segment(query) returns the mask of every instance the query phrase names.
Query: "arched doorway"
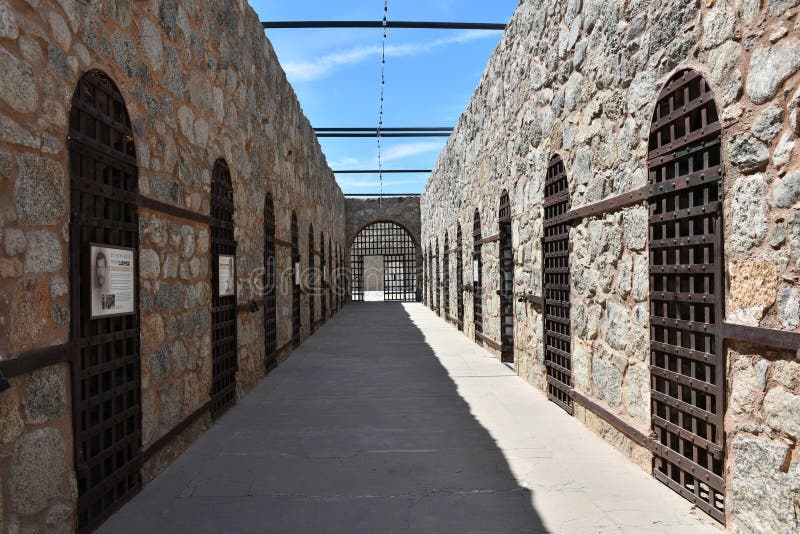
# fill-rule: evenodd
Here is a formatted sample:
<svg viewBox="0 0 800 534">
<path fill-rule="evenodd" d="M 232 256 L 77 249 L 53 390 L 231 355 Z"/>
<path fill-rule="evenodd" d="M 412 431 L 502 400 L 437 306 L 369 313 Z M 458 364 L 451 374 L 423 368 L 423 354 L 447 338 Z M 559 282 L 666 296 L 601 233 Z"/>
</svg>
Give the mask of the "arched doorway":
<svg viewBox="0 0 800 534">
<path fill-rule="evenodd" d="M 75 463 L 78 493 L 77 528 L 81 533 L 93 530 L 141 488 L 139 456 L 141 448 L 141 383 L 138 260 L 139 256 L 138 173 L 134 136 L 124 99 L 114 82 L 102 72 L 91 70 L 80 79 L 73 97 L 69 120 L 71 338 L 77 348 L 72 373 L 72 391 Z M 113 276 L 115 285 L 125 284 L 121 292 L 110 286 Z M 133 267 L 126 276 L 125 261 Z"/>
<path fill-rule="evenodd" d="M 544 362 L 546 367 L 547 392 L 548 398 L 569 413 L 573 413 L 572 389 L 570 305 L 569 223 L 563 222 L 561 217 L 570 210 L 570 202 L 568 178 L 562 158 L 558 155 L 553 155 L 548 165 L 544 192 L 543 255 Z"/>
<path fill-rule="evenodd" d="M 500 239 L 499 244 L 500 303 L 501 361 L 509 363 L 514 363 L 514 257 L 512 241 L 511 207 L 508 192 L 504 190 L 501 195 L 498 214 Z"/>
<path fill-rule="evenodd" d="M 352 297 L 353 301 L 393 301 L 412 302 L 416 301 L 417 268 L 416 261 L 417 248 L 410 233 L 403 227 L 393 222 L 383 221 L 373 223 L 362 229 L 355 238 L 351 247 Z"/>
<path fill-rule="evenodd" d="M 265 340 L 265 369 L 269 370 L 275 363 L 277 347 L 277 311 L 275 271 L 276 245 L 275 239 L 276 234 L 274 204 L 271 194 L 267 193 L 265 197 L 264 212 L 264 258 L 263 293 Z"/>
<path fill-rule="evenodd" d="M 313 224 L 310 224 L 308 238 L 308 263 L 307 284 L 306 291 L 308 296 L 309 306 L 309 324 L 310 332 L 314 332 L 317 326 L 316 319 L 316 289 L 315 252 L 315 244 Z"/>
<path fill-rule="evenodd" d="M 464 325 L 464 303 L 463 268 L 463 241 L 460 221 L 457 225 L 457 243 L 456 252 L 456 278 L 457 300 L 457 322 L 459 330 L 463 331 Z"/>
<path fill-rule="evenodd" d="M 676 73 L 667 83 L 658 98 L 651 125 L 648 159 L 649 182 L 651 186 L 649 226 L 650 300 L 652 429 L 654 434 L 654 476 L 719 521 L 725 523 L 724 434 L 726 354 L 720 328 L 724 311 L 722 195 L 724 174 L 721 145 L 721 127 L 713 94 L 704 78 L 695 71 L 688 69 Z"/>
<path fill-rule="evenodd" d="M 483 315 L 482 306 L 483 302 L 482 275 L 482 235 L 480 214 L 477 208 L 474 213 L 473 232 L 473 313 L 475 336 L 475 341 L 479 344 L 483 344 L 482 333 L 483 335 Z"/>
<path fill-rule="evenodd" d="M 445 233 L 442 264 L 443 272 L 443 306 L 445 319 L 450 322 L 450 278 L 449 274 L 450 268 L 449 257 L 450 253 L 449 244 L 449 235 L 447 231 Z"/>
<path fill-rule="evenodd" d="M 291 244 L 292 248 L 291 265 L 291 278 L 290 282 L 292 287 L 292 343 L 295 348 L 299 346 L 301 334 L 301 297 L 300 272 L 299 230 L 297 216 L 293 211 L 291 221 Z"/>
<path fill-rule="evenodd" d="M 211 193 L 211 219 L 212 287 L 212 375 L 211 410 L 212 417 L 217 418 L 236 402 L 236 373 L 238 369 L 237 346 L 236 287 L 236 270 L 235 266 L 236 244 L 234 237 L 234 207 L 232 181 L 227 163 L 220 158 L 215 164 L 212 174 Z"/>
</svg>

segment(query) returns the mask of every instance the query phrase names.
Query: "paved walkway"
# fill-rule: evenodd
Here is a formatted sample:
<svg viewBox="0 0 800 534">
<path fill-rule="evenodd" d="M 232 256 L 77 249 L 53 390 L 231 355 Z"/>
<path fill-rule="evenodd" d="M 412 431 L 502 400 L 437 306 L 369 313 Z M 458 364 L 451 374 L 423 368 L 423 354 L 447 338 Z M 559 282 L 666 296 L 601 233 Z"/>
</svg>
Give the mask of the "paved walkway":
<svg viewBox="0 0 800 534">
<path fill-rule="evenodd" d="M 461 334 L 420 304 L 366 303 L 348 305 L 204 435 L 165 472 L 102 527 L 105 533 L 179 532 L 326 533 L 559 533 L 656 532 L 720 534 L 711 520 L 692 513 L 690 504 L 642 471 Z"/>
</svg>

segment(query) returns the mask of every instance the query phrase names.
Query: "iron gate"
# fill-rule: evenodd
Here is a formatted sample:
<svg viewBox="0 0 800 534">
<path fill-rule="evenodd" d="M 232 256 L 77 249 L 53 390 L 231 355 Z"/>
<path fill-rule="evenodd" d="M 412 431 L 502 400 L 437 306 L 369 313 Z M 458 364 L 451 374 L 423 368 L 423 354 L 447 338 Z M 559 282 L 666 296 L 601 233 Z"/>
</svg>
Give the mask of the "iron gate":
<svg viewBox="0 0 800 534">
<path fill-rule="evenodd" d="M 442 302 L 441 291 L 441 279 L 440 256 L 440 251 L 438 243 L 438 238 L 435 241 L 435 252 L 434 256 L 435 268 L 435 281 L 436 297 L 435 295 L 436 311 L 437 315 L 441 315 L 441 306 Z"/>
<path fill-rule="evenodd" d="M 499 247 L 500 300 L 501 342 L 501 361 L 510 363 L 514 361 L 514 300 L 513 296 L 514 286 L 514 260 L 512 240 L 511 210 L 508 192 L 504 190 L 501 195 L 499 209 L 499 232 L 500 236 Z"/>
<path fill-rule="evenodd" d="M 309 224 L 308 247 L 308 273 L 306 278 L 307 282 L 306 293 L 307 291 L 309 306 L 309 324 L 310 332 L 314 332 L 316 328 L 315 318 L 316 316 L 316 280 L 314 242 L 314 237 L 313 224 Z"/>
<path fill-rule="evenodd" d="M 449 243 L 449 235 L 447 231 L 445 231 L 444 246 L 442 262 L 443 266 L 443 303 L 444 313 L 446 320 L 450 321 L 450 278 L 449 273 L 450 269 L 449 258 L 450 254 Z"/>
<path fill-rule="evenodd" d="M 464 326 L 464 299 L 463 294 L 464 290 L 463 277 L 463 243 L 461 225 L 459 222 L 457 227 L 456 270 L 457 304 L 457 321 L 459 330 L 463 330 Z"/>
<path fill-rule="evenodd" d="M 297 216 L 293 211 L 291 222 L 292 255 L 291 258 L 291 278 L 290 283 L 292 287 L 292 343 L 295 348 L 299 346 L 301 334 L 301 303 L 300 270 L 299 231 Z"/>
<path fill-rule="evenodd" d="M 267 193 L 265 197 L 264 220 L 264 257 L 263 294 L 265 336 L 265 369 L 270 369 L 273 365 L 277 356 L 277 312 L 275 266 L 276 254 L 276 232 L 274 206 L 271 194 Z"/>
<path fill-rule="evenodd" d="M 141 489 L 140 465 L 141 433 L 140 334 L 138 312 L 128 315 L 91 319 L 93 284 L 104 285 L 90 256 L 91 244 L 131 249 L 136 260 L 139 247 L 139 226 L 137 206 L 138 173 L 133 133 L 123 97 L 113 82 L 103 73 L 92 71 L 81 78 L 73 97 L 69 121 L 70 219 L 71 338 L 76 343 L 72 371 L 72 387 L 75 465 L 78 488 L 77 527 L 82 533 L 92 530 Z M 138 310 L 139 287 L 138 270 L 134 265 L 134 309 Z"/>
<path fill-rule="evenodd" d="M 712 92 L 700 73 L 685 69 L 673 76 L 659 96 L 651 126 L 648 163 L 650 185 L 650 305 L 652 422 L 654 434 L 654 476 L 721 522 L 725 522 L 724 440 L 723 421 L 725 405 L 725 357 L 722 333 L 717 330 L 723 323 L 723 295 L 722 186 L 721 129 Z"/>
<path fill-rule="evenodd" d="M 475 336 L 476 342 L 482 345 L 483 322 L 482 303 L 483 299 L 482 292 L 482 237 L 480 215 L 476 208 L 474 215 L 473 236 L 474 247 L 473 258 L 473 305 Z"/>
<path fill-rule="evenodd" d="M 212 175 L 211 194 L 211 208 L 212 294 L 212 370 L 211 414 L 215 419 L 236 402 L 236 373 L 238 369 L 237 346 L 237 328 L 235 287 L 236 283 L 235 270 L 233 275 L 234 295 L 223 296 L 219 275 L 220 271 L 219 264 L 222 256 L 235 256 L 237 247 L 234 238 L 234 208 L 232 183 L 228 167 L 225 161 L 219 159 L 215 164 Z"/>
<path fill-rule="evenodd" d="M 570 209 L 569 185 L 564 165 L 560 156 L 554 155 L 549 162 L 545 185 L 544 200 L 544 235 L 542 240 L 544 297 L 543 314 L 545 337 L 544 349 L 548 398 L 571 414 L 573 413 L 571 365 L 570 290 L 569 239 L 570 226 L 563 217 Z"/>
<path fill-rule="evenodd" d="M 377 222 L 364 227 L 354 240 L 351 249 L 351 266 L 353 273 L 352 300 L 357 301 L 364 301 L 364 256 L 383 256 L 383 280 L 384 284 L 383 299 L 389 301 L 415 302 L 417 298 L 416 292 L 417 284 L 417 248 L 411 236 L 401 225 L 390 222 Z"/>
<path fill-rule="evenodd" d="M 429 307 L 431 310 L 435 310 L 435 301 L 434 297 L 435 293 L 435 281 L 433 275 L 433 249 L 432 245 L 429 245 L 428 256 L 428 269 L 429 291 Z"/>
</svg>

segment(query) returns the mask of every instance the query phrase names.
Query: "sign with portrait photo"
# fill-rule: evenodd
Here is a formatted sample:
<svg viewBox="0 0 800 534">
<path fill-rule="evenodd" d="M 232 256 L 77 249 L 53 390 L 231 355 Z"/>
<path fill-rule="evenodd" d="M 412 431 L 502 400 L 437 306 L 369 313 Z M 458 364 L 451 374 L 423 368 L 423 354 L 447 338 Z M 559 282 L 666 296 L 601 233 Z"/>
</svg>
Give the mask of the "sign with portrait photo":
<svg viewBox="0 0 800 534">
<path fill-rule="evenodd" d="M 218 296 L 222 297 L 233 296 L 235 295 L 235 256 L 221 255 L 218 258 Z"/>
<path fill-rule="evenodd" d="M 135 313 L 135 253 L 133 249 L 94 244 L 90 244 L 91 285 L 91 318 L 96 319 L 131 314 Z"/>
</svg>

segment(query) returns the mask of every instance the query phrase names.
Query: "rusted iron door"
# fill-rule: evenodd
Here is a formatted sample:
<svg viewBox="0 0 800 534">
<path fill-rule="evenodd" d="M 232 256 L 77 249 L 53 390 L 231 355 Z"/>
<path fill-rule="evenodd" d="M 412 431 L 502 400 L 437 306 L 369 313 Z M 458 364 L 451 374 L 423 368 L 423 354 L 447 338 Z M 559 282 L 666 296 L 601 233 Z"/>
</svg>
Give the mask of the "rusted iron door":
<svg viewBox="0 0 800 534">
<path fill-rule="evenodd" d="M 141 488 L 140 466 L 141 432 L 140 326 L 138 313 L 139 283 L 138 273 L 139 225 L 137 204 L 138 174 L 133 132 L 123 98 L 115 84 L 102 73 L 93 70 L 81 78 L 73 98 L 69 121 L 71 337 L 76 347 L 72 369 L 72 392 L 75 464 L 78 494 L 77 525 L 79 532 L 92 531 Z M 134 314 L 92 318 L 92 296 L 94 285 L 109 276 L 107 257 L 99 267 L 91 260 L 91 244 L 128 249 L 133 253 L 134 285 L 133 290 Z"/>
<path fill-rule="evenodd" d="M 296 215 L 293 211 L 291 222 L 292 255 L 291 256 L 291 278 L 290 282 L 292 289 L 292 338 L 293 348 L 299 346 L 301 333 L 301 305 L 300 266 L 299 233 L 298 221 Z"/>
<path fill-rule="evenodd" d="M 510 363 L 514 363 L 514 300 L 513 296 L 514 286 L 514 258 L 512 240 L 511 207 L 507 190 L 501 194 L 499 209 L 499 264 L 500 286 L 499 290 L 500 306 L 501 360 Z"/>
<path fill-rule="evenodd" d="M 211 216 L 212 286 L 212 376 L 211 409 L 212 417 L 216 418 L 236 402 L 236 373 L 238 369 L 237 347 L 236 286 L 235 267 L 232 276 L 232 288 L 223 288 L 220 278 L 220 260 L 227 256 L 235 258 L 237 246 L 234 237 L 234 213 L 233 192 L 231 178 L 227 164 L 222 160 L 217 160 L 212 173 L 211 196 Z"/>
<path fill-rule="evenodd" d="M 438 238 L 435 241 L 435 252 L 434 256 L 435 268 L 435 281 L 436 297 L 435 295 L 436 311 L 437 315 L 441 315 L 441 306 L 442 302 L 441 291 L 441 277 L 440 256 L 441 254 L 438 242 Z"/>
<path fill-rule="evenodd" d="M 456 265 L 456 278 L 457 300 L 457 322 L 459 330 L 463 331 L 464 325 L 464 301 L 463 258 L 463 242 L 461 224 L 458 222 L 457 231 Z"/>
<path fill-rule="evenodd" d="M 368 256 L 381 257 L 384 271 L 380 274 L 383 284 L 383 299 L 387 301 L 417 302 L 417 247 L 408 231 L 398 224 L 390 222 L 376 222 L 362 229 L 354 240 L 351 249 L 351 266 L 353 273 L 352 298 L 357 301 L 364 300 L 365 276 L 374 276 L 379 273 L 365 273 L 364 258 Z"/>
<path fill-rule="evenodd" d="M 570 203 L 568 179 L 561 156 L 554 155 L 549 162 L 545 185 L 544 200 L 544 235 L 542 240 L 543 262 L 543 293 L 544 349 L 548 398 L 572 415 L 573 403 L 570 393 L 573 387 L 571 371 L 570 289 L 569 240 L 570 225 L 562 217 L 569 211 Z"/>
<path fill-rule="evenodd" d="M 269 193 L 265 196 L 264 219 L 264 268 L 262 293 L 263 293 L 265 339 L 265 368 L 269 369 L 274 365 L 277 354 L 277 310 L 275 269 L 276 271 L 276 232 L 274 206 L 272 197 Z"/>
<path fill-rule="evenodd" d="M 673 76 L 660 94 L 651 123 L 648 163 L 650 186 L 650 275 L 651 403 L 654 438 L 654 475 L 717 520 L 725 522 L 724 439 L 723 420 L 725 408 L 725 356 L 722 332 L 724 299 L 723 271 L 721 129 L 712 92 L 700 73 L 685 69 Z"/>
<path fill-rule="evenodd" d="M 450 255 L 449 240 L 449 236 L 448 232 L 445 232 L 443 256 L 442 260 L 443 268 L 443 305 L 445 318 L 449 320 L 450 312 L 450 266 L 449 259 Z"/>
<path fill-rule="evenodd" d="M 475 340 L 478 344 L 482 345 L 483 341 L 481 336 L 483 332 L 483 314 L 482 305 L 483 301 L 482 274 L 482 236 L 480 214 L 476 208 L 474 215 L 473 232 L 473 305 Z"/>
</svg>

